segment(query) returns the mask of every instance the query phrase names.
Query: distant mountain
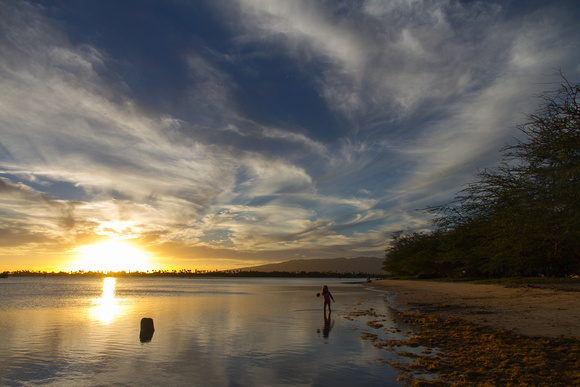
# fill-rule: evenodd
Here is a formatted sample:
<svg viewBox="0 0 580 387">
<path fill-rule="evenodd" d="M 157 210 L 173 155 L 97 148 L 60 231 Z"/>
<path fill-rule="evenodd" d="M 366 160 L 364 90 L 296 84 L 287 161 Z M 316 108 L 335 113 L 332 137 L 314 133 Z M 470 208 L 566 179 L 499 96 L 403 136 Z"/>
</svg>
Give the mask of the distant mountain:
<svg viewBox="0 0 580 387">
<path fill-rule="evenodd" d="M 273 264 L 269 264 L 238 269 L 242 271 L 276 272 L 324 272 L 347 273 L 354 273 L 385 274 L 382 266 L 384 262 L 384 258 L 368 257 L 358 257 L 356 258 L 311 259 L 299 260 L 294 260 Z"/>
</svg>

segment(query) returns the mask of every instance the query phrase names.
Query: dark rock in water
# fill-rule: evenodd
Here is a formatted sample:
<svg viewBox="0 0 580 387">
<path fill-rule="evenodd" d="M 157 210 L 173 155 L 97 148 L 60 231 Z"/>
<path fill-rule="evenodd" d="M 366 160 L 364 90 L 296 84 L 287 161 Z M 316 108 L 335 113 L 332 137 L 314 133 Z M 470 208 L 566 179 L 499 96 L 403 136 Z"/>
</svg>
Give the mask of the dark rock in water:
<svg viewBox="0 0 580 387">
<path fill-rule="evenodd" d="M 153 319 L 151 318 L 142 318 L 140 328 L 140 341 L 143 342 L 147 342 L 151 341 L 154 331 L 155 331 L 154 326 Z"/>
</svg>

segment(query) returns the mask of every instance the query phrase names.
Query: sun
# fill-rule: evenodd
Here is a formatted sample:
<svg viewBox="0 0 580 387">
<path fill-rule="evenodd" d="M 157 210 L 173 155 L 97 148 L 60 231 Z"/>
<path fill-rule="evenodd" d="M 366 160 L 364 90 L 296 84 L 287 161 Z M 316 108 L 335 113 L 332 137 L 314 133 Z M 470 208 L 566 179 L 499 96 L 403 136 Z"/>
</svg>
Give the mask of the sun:
<svg viewBox="0 0 580 387">
<path fill-rule="evenodd" d="M 145 272 L 152 269 L 150 259 L 151 261 L 151 255 L 128 243 L 120 240 L 112 240 L 92 245 L 82 246 L 77 249 L 79 257 L 78 261 L 74 265 L 73 271 L 90 271 L 107 273 L 124 271 L 129 272 L 140 271 Z"/>
</svg>

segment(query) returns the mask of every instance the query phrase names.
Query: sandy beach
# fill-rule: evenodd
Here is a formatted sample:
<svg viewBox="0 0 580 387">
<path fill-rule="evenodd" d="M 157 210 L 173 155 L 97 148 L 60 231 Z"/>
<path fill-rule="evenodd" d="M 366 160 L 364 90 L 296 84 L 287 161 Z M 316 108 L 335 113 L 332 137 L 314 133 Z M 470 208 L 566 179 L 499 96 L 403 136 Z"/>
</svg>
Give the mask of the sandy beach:
<svg viewBox="0 0 580 387">
<path fill-rule="evenodd" d="M 458 317 L 477 324 L 511 330 L 515 333 L 532 336 L 580 338 L 580 284 L 560 285 L 500 285 L 476 284 L 465 282 L 442 282 L 419 280 L 377 280 L 368 285 L 392 293 L 389 299 L 393 307 L 399 311 L 435 314 L 442 317 Z"/>
</svg>

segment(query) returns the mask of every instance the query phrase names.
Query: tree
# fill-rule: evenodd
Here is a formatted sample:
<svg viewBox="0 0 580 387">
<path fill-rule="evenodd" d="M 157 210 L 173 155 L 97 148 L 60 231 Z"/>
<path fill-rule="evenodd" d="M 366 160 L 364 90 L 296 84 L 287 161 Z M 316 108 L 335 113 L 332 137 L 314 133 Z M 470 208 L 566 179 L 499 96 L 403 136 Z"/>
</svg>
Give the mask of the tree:
<svg viewBox="0 0 580 387">
<path fill-rule="evenodd" d="M 524 138 L 502 149 L 502 162 L 498 167 L 479 171 L 477 180 L 458 193 L 454 201 L 444 205 L 430 208 L 426 211 L 436 214 L 435 229 L 431 234 L 413 233 L 396 233 L 386 253 L 385 269 L 401 274 L 424 272 L 455 276 L 461 274 L 495 276 L 545 274 L 561 276 L 580 272 L 580 85 L 569 83 L 564 77 L 560 89 L 540 95 L 542 102 L 537 111 L 529 115 L 527 122 L 518 126 Z"/>
<path fill-rule="evenodd" d="M 532 272 L 561 275 L 572 273 L 580 268 L 579 256 L 580 226 L 580 109 L 579 104 L 580 88 L 578 84 L 574 85 L 565 80 L 559 90 L 545 93 L 541 96 L 543 103 L 535 113 L 528 116 L 528 122 L 517 127 L 526 138 L 502 149 L 504 156 L 500 167 L 481 171 L 476 182 L 472 183 L 458 195 L 453 203 L 430 210 L 442 215 L 435 221 L 439 228 L 456 231 L 477 222 L 481 249 L 488 254 L 488 262 L 479 267 L 488 274 L 528 274 Z"/>
<path fill-rule="evenodd" d="M 538 112 L 529 116 L 530 121 L 519 128 L 528 138 L 506 148 L 507 158 L 522 161 L 514 169 L 514 173 L 519 177 L 526 192 L 526 198 L 532 211 L 527 218 L 535 220 L 526 224 L 525 231 L 535 237 L 539 252 L 544 250 L 548 265 L 560 275 L 579 268 L 580 238 L 580 86 L 570 84 L 565 78 L 560 90 L 542 95 L 544 103 Z"/>
<path fill-rule="evenodd" d="M 427 234 L 418 232 L 411 232 L 405 233 L 398 231 L 393 234 L 391 244 L 386 250 L 384 269 L 388 272 L 405 275 L 431 277 L 441 275 L 441 268 L 437 260 L 437 258 L 441 242 L 436 233 Z"/>
</svg>

